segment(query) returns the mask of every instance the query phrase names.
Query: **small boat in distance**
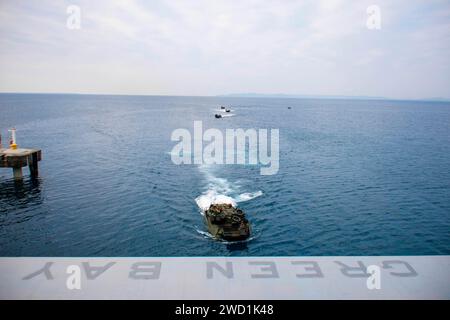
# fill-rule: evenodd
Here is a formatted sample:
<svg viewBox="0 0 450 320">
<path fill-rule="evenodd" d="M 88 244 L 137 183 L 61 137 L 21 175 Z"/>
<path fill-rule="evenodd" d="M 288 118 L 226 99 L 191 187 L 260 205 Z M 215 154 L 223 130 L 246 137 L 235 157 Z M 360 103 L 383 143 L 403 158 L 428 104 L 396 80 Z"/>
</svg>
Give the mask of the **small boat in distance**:
<svg viewBox="0 0 450 320">
<path fill-rule="evenodd" d="M 222 110 L 226 108 L 223 106 L 222 105 L 220 109 L 222 109 Z"/>
<path fill-rule="evenodd" d="M 230 109 L 226 109 L 226 111 L 228 114 L 231 110 Z"/>
<path fill-rule="evenodd" d="M 215 114 L 215 118 L 222 118 L 222 115 L 219 114 Z"/>
</svg>

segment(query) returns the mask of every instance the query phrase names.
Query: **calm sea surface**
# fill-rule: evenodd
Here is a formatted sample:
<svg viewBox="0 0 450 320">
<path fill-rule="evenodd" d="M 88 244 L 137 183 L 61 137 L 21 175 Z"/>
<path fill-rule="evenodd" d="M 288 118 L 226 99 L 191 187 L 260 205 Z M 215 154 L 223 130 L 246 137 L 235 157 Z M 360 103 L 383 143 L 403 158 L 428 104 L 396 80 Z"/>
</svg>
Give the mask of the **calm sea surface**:
<svg viewBox="0 0 450 320">
<path fill-rule="evenodd" d="M 43 154 L 38 181 L 30 181 L 26 167 L 24 183 L 14 183 L 11 169 L 0 168 L 0 256 L 132 256 L 299 255 L 419 255 L 450 254 L 450 103 L 410 101 L 372 101 L 356 100 L 125 96 L 0 94 L 0 131 L 5 140 L 8 127 L 16 126 L 19 146 L 42 148 Z M 169 139 L 174 129 L 185 128 L 193 132 L 194 120 L 202 120 L 204 128 L 278 128 L 280 133 L 280 169 L 277 175 L 261 176 L 259 166 L 251 165 L 173 165 L 170 153 L 175 143 Z M 247 242 L 233 244 L 216 241 L 209 237 L 195 199 L 209 191 L 235 198 L 253 225 L 253 237 Z M 217 120 L 212 116 L 221 104 L 233 107 L 235 116 Z"/>
</svg>

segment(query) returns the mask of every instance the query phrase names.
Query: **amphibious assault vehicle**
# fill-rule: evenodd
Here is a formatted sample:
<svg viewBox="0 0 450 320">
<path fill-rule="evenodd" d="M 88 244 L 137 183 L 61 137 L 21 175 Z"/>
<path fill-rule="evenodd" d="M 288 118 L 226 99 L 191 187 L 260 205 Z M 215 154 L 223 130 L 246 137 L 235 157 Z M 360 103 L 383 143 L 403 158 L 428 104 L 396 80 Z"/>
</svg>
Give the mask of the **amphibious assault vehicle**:
<svg viewBox="0 0 450 320">
<path fill-rule="evenodd" d="M 249 222 L 246 218 L 244 212 L 240 209 L 234 207 L 230 204 L 212 204 L 204 215 L 208 230 L 215 238 L 231 241 L 246 240 L 250 235 L 250 226 Z"/>
</svg>

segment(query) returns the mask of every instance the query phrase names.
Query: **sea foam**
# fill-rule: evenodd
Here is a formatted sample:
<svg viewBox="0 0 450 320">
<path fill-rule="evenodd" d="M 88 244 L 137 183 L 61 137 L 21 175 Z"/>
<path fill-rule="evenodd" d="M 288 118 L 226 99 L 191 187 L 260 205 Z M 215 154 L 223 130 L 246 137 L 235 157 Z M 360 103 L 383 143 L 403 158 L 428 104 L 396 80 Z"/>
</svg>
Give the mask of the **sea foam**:
<svg viewBox="0 0 450 320">
<path fill-rule="evenodd" d="M 236 207 L 237 203 L 251 200 L 262 195 L 264 193 L 260 190 L 255 192 L 248 192 L 240 194 L 232 198 L 232 195 L 237 193 L 238 186 L 234 185 L 224 178 L 219 178 L 214 175 L 211 166 L 203 165 L 199 166 L 199 170 L 204 174 L 206 179 L 208 183 L 208 190 L 201 195 L 196 198 L 195 200 L 202 213 L 208 209 L 212 204 L 230 204 L 234 207 Z"/>
</svg>

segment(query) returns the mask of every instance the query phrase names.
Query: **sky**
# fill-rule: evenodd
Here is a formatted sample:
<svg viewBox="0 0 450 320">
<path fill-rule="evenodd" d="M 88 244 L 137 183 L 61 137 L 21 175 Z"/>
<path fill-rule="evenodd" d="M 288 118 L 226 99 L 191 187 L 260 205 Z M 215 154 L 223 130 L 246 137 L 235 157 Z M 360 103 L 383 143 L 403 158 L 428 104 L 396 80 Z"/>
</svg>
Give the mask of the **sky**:
<svg viewBox="0 0 450 320">
<path fill-rule="evenodd" d="M 320 0 L 302 1 L 280 0 L 199 0 L 195 1 L 183 0 L 98 0 L 94 1 L 0 0 L 0 92 L 172 95 L 215 95 L 247 92 L 269 94 L 372 96 L 401 99 L 450 98 L 450 1 L 432 0 Z M 80 7 L 80 29 L 67 28 L 67 9 L 71 4 Z M 369 29 L 367 7 L 375 4 L 380 10 L 380 29 Z"/>
</svg>

